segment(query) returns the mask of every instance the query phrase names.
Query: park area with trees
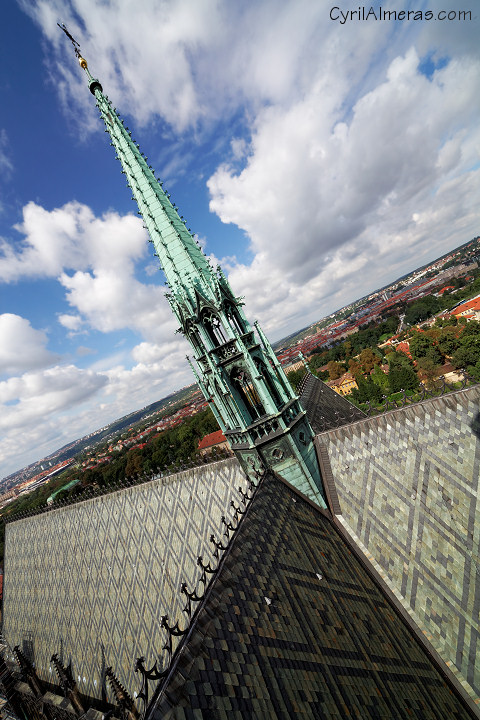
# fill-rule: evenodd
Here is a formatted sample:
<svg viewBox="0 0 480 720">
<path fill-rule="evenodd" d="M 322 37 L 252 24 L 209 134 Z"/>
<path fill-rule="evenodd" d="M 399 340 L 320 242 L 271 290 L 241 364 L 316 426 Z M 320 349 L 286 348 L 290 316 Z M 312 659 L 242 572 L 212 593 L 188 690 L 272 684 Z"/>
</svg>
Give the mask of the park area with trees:
<svg viewBox="0 0 480 720">
<path fill-rule="evenodd" d="M 348 397 L 352 402 L 360 407 L 369 402 L 373 405 L 381 405 L 385 399 L 395 400 L 397 394 L 403 391 L 414 400 L 418 394 L 421 382 L 427 389 L 432 388 L 435 382 L 447 369 L 466 371 L 475 381 L 480 381 L 480 323 L 475 320 L 466 321 L 462 316 L 458 319 L 453 315 L 440 315 L 430 327 L 410 326 L 395 337 L 395 343 L 384 346 L 385 341 L 393 336 L 398 326 L 398 318 L 393 316 L 377 324 L 372 324 L 329 349 L 313 354 L 309 359 L 310 370 L 325 382 L 338 380 L 347 372 L 354 376 L 357 386 Z M 411 305 L 405 316 L 413 320 L 420 317 L 423 322 L 439 310 L 438 298 L 428 296 Z M 306 370 L 300 369 L 288 376 L 294 388 L 298 387 Z M 456 387 L 454 382 L 451 389 Z"/>
</svg>

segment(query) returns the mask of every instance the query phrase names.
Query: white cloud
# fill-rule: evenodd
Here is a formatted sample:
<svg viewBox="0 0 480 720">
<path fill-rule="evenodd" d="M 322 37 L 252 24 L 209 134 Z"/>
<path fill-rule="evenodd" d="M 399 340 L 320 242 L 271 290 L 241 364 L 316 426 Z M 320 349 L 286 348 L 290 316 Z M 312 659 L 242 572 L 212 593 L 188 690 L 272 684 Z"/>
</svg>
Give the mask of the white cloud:
<svg viewBox="0 0 480 720">
<path fill-rule="evenodd" d="M 64 313 L 58 314 L 58 320 L 60 324 L 64 327 L 69 330 L 72 335 L 77 334 L 81 330 L 83 323 L 82 319 L 79 315 L 75 315 Z"/>
<path fill-rule="evenodd" d="M 92 272 L 77 271 L 72 277 L 64 273 L 60 277 L 60 281 L 67 291 L 66 297 L 71 306 L 78 311 L 84 323 L 88 323 L 89 327 L 104 332 L 108 332 L 129 328 L 152 340 L 160 340 L 173 334 L 176 328 L 172 314 L 164 295 L 164 289 L 155 285 L 145 285 L 136 280 L 131 270 L 127 266 L 116 272 L 106 268 L 98 268 Z M 72 325 L 78 325 L 78 320 L 67 321 Z"/>
<path fill-rule="evenodd" d="M 15 372 L 35 369 L 47 366 L 56 360 L 57 356 L 50 352 L 46 347 L 48 340 L 45 332 L 32 328 L 28 320 L 15 314 L 5 313 L 0 316 L 0 336 L 3 340 L 0 344 L 0 375 Z"/>
<path fill-rule="evenodd" d="M 26 465 L 68 442 L 76 438 L 75 430 L 82 430 L 79 435 L 84 434 L 86 430 L 79 420 L 78 415 L 85 403 L 91 401 L 108 381 L 107 377 L 71 365 L 51 367 L 42 371 L 32 372 L 0 382 L 0 462 L 7 473 Z M 90 411 L 90 423 L 95 423 L 95 404 Z"/>
<path fill-rule="evenodd" d="M 77 202 L 71 202 L 60 208 L 49 211 L 31 201 L 23 210 L 23 222 L 15 228 L 24 236 L 19 250 L 4 240 L 2 257 L 0 257 L 0 277 L 5 282 L 13 282 L 31 277 L 56 278 L 66 290 L 66 298 L 74 312 L 57 314 L 59 323 L 73 334 L 90 329 L 106 332 L 129 327 L 151 341 L 158 341 L 174 332 L 176 326 L 165 298 L 163 288 L 153 284 L 143 284 L 134 278 L 136 263 L 147 255 L 147 237 L 140 220 L 132 215 L 122 216 L 110 211 L 98 219 L 88 207 Z"/>
<path fill-rule="evenodd" d="M 80 357 L 84 357 L 90 355 L 98 353 L 96 352 L 98 351 L 93 348 L 92 348 L 85 346 L 79 345 L 76 350 L 76 354 Z"/>
<path fill-rule="evenodd" d="M 8 139 L 6 131 L 2 128 L 0 131 L 0 171 L 4 174 L 8 175 L 13 168 L 13 165 L 9 156 L 9 153 L 7 149 L 8 143 Z"/>
<path fill-rule="evenodd" d="M 39 372 L 28 372 L 0 383 L 0 464 L 5 475 L 42 457 L 59 447 L 143 406 L 147 405 L 192 382 L 191 372 L 185 360 L 186 344 L 182 339 L 156 347 L 143 343 L 133 353 L 136 364 L 129 369 L 120 364 L 115 366 L 112 357 L 106 364 L 99 361 L 86 370 L 81 370 L 73 365 L 52 367 Z M 118 356 L 119 360 L 130 357 L 127 351 Z M 84 355 L 88 348 L 79 348 L 80 354 Z"/>
<path fill-rule="evenodd" d="M 33 2 L 22 1 L 22 7 L 40 26 L 51 45 L 48 63 L 67 112 L 73 107 L 81 110 L 81 125 L 84 126 L 86 112 L 94 129 L 95 123 L 84 80 L 77 66 L 70 43 L 57 27 L 58 17 L 62 18 L 69 30 L 80 43 L 82 53 L 90 63 L 92 73 L 99 77 L 108 95 L 142 126 L 160 115 L 180 132 L 231 114 L 244 102 L 284 102 L 294 90 L 301 93 L 319 59 L 322 39 L 328 30 L 328 11 L 319 4 L 304 0 L 288 3 L 270 0 L 237 4 L 215 0 L 148 0 L 139 4 L 131 0 L 98 2 L 94 0 L 37 0 Z"/>
<path fill-rule="evenodd" d="M 187 342 L 182 338 L 173 341 L 170 334 L 170 340 L 160 345 L 153 343 L 141 343 L 132 350 L 132 356 L 136 363 L 130 370 L 121 366 L 110 369 L 107 373 L 110 383 L 106 389 L 106 395 L 114 397 L 116 404 L 126 408 L 140 407 L 150 403 L 185 385 L 193 383 L 194 379 L 185 359 L 189 349 Z"/>
<path fill-rule="evenodd" d="M 226 140 L 234 167 L 224 162 L 208 181 L 212 209 L 224 222 L 236 224 L 248 234 L 255 259 L 248 268 L 231 264 L 232 281 L 266 326 L 287 332 L 307 315 L 320 314 L 338 300 L 343 304 L 349 286 L 355 298 L 355 276 L 363 267 L 363 277 L 371 276 L 370 290 L 378 278 L 391 279 L 396 267 L 402 273 L 415 263 L 400 251 L 419 242 L 413 253 L 422 258 L 428 240 L 412 222 L 413 214 L 431 213 L 444 186 L 471 167 L 476 157 L 479 77 L 474 22 L 464 24 L 461 32 L 450 23 L 331 22 L 328 6 L 312 2 L 280 3 L 276 0 L 238 4 L 209 0 L 176 0 L 143 2 L 140 8 L 128 0 L 98 4 L 92 0 L 74 0 L 62 14 L 113 100 L 138 123 L 146 123 L 160 116 L 181 132 L 190 127 L 198 129 L 241 110 L 251 130 L 250 142 L 236 135 Z M 120 305 L 116 320 L 112 305 L 121 299 L 108 273 L 83 271 L 63 278 L 71 302 L 97 328 L 119 327 Z M 54 47 L 53 58 L 74 83 L 65 91 L 74 104 L 88 95 L 78 91 L 78 68 L 74 68 L 71 47 L 55 26 L 58 2 L 38 0 L 27 11 L 35 18 Z M 466 209 L 468 222 L 459 223 L 460 209 L 453 203 L 440 211 L 451 223 L 435 236 L 440 251 L 469 238 L 478 228 L 474 208 Z M 419 54 L 448 59 L 448 65 L 428 78 L 418 70 Z M 97 307 L 107 307 L 107 318 L 102 318 L 81 299 L 87 287 Z M 135 310 L 132 314 L 148 342 L 160 340 L 144 334 L 147 324 Z M 404 3 L 383 3 L 384 9 L 402 10 Z M 389 260 L 384 257 L 382 239 L 389 237 Z M 278 304 L 269 311 L 268 299 L 278 298 Z M 132 298 L 141 296 L 139 288 L 132 287 Z M 273 318 L 290 318 L 289 327 Z M 441 9 L 441 3 L 432 0 L 432 10 Z M 304 308 L 310 297 L 314 306 Z M 472 174 L 468 186 L 477 181 Z M 160 76 L 153 69 L 164 68 Z"/>
<path fill-rule="evenodd" d="M 93 267 L 107 267 L 114 271 L 121 268 L 131 268 L 135 262 L 146 254 L 146 235 L 139 218 L 132 215 L 121 216 L 114 212 L 106 212 L 98 219 L 86 205 L 73 201 L 60 208 L 49 211 L 31 201 L 23 209 L 23 222 L 14 228 L 24 236 L 19 250 L 4 239 L 0 246 L 0 279 L 4 282 L 11 282 L 30 277 L 57 278 L 64 269 L 85 269 Z"/>
<path fill-rule="evenodd" d="M 404 56 L 393 59 L 382 82 L 358 99 L 348 121 L 342 120 L 335 104 L 325 106 L 323 95 L 314 86 L 306 97 L 288 108 L 271 107 L 258 114 L 247 163 L 239 173 L 227 165 L 220 166 L 207 183 L 212 197 L 210 207 L 224 222 L 237 224 L 249 234 L 255 258 L 250 267 L 232 265 L 230 277 L 236 291 L 246 295 L 248 304 L 268 328 L 291 328 L 319 315 L 327 302 L 328 312 L 358 297 L 359 273 L 371 277 L 370 290 L 419 263 L 425 253 L 438 254 L 471 238 L 478 230 L 480 216 L 474 200 L 480 181 L 480 171 L 470 170 L 476 162 L 479 133 L 480 62 L 469 60 L 453 60 L 429 80 L 418 71 L 419 58 L 412 48 Z M 411 220 L 414 214 L 429 219 L 421 228 Z M 462 194 L 451 191 L 462 186 Z"/>
<path fill-rule="evenodd" d="M 0 428 L 5 430 L 23 426 L 25 422 L 36 424 L 40 419 L 44 420 L 51 414 L 66 410 L 84 401 L 104 385 L 107 381 L 106 377 L 87 371 L 81 370 L 72 365 L 62 367 L 58 366 L 49 368 L 40 372 L 25 373 L 22 377 L 13 377 L 0 383 L 0 402 L 4 404 L 0 421 Z"/>
</svg>

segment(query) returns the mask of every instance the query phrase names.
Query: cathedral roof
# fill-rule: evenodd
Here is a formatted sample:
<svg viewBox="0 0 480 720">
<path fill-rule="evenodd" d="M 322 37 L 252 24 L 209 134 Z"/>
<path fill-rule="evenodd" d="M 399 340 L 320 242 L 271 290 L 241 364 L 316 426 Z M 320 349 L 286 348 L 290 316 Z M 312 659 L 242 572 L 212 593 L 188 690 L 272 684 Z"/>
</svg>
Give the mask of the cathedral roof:
<svg viewBox="0 0 480 720">
<path fill-rule="evenodd" d="M 306 411 L 308 419 L 315 433 L 319 433 L 366 417 L 365 413 L 312 374 L 308 373 L 300 395 L 301 402 Z"/>
<path fill-rule="evenodd" d="M 218 571 L 183 643 L 175 655 L 164 685 L 147 717 L 151 720 L 174 718 L 305 718 L 384 718 L 461 719 L 473 717 L 458 697 L 336 529 L 329 517 L 276 477 L 267 474 L 258 489 L 219 566 Z"/>
</svg>

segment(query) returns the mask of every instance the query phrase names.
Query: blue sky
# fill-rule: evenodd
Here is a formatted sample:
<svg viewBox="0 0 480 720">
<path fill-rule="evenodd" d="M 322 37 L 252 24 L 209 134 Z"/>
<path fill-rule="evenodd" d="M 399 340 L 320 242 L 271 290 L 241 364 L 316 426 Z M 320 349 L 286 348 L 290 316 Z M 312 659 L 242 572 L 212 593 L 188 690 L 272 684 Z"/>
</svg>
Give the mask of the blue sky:
<svg viewBox="0 0 480 720">
<path fill-rule="evenodd" d="M 184 356 L 188 351 L 163 296 L 163 281 L 106 134 L 70 45 L 55 23 L 64 21 L 78 41 L 91 69 L 122 116 L 207 252 L 223 265 L 237 294 L 245 296 L 249 319 L 258 319 L 273 341 L 281 338 L 479 234 L 480 79 L 478 3 L 466 1 L 461 10 L 471 10 L 471 19 L 436 20 L 439 10 L 457 11 L 457 2 L 381 2 L 382 10 L 432 11 L 433 20 L 332 20 L 332 5 L 322 0 L 264 0 L 238 3 L 227 0 L 34 0 L 10 1 L 2 10 L 0 81 L 2 99 L 0 113 L 0 478 L 69 442 L 192 381 Z M 344 3 L 343 12 L 358 5 Z"/>
</svg>

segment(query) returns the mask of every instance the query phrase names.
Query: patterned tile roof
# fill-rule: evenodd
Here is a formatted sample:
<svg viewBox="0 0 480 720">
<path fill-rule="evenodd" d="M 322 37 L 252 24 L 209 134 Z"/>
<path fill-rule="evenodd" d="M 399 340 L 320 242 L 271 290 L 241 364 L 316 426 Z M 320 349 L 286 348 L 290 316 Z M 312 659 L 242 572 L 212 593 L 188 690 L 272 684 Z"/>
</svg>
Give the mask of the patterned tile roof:
<svg viewBox="0 0 480 720">
<path fill-rule="evenodd" d="M 209 536 L 222 531 L 221 517 L 230 515 L 230 501 L 239 502 L 238 486 L 246 487 L 245 475 L 235 460 L 225 460 L 200 469 L 196 468 L 9 524 L 6 529 L 6 537 L 3 633 L 11 647 L 31 640 L 36 669 L 42 681 L 50 681 L 51 656 L 63 646 L 72 664 L 82 694 L 100 698 L 103 654 L 132 696 L 140 681 L 134 670 L 136 656 L 145 655 L 147 664 L 156 656 L 165 636 L 160 622 L 164 613 L 173 618 L 181 616 L 185 597 L 179 592 L 183 581 L 192 587 L 200 573 L 196 557 L 210 551 Z"/>
<path fill-rule="evenodd" d="M 366 415 L 362 411 L 336 392 L 325 383 L 313 375 L 309 373 L 300 396 L 301 402 L 306 411 L 308 419 L 316 434 L 356 420 L 364 419 Z"/>
<path fill-rule="evenodd" d="M 166 680 L 148 716 L 149 720 L 185 719 L 304 718 L 408 719 L 459 720 L 474 717 L 453 691 L 328 518 L 275 477 L 267 476 L 258 490 L 222 562 L 217 575 Z"/>
</svg>

